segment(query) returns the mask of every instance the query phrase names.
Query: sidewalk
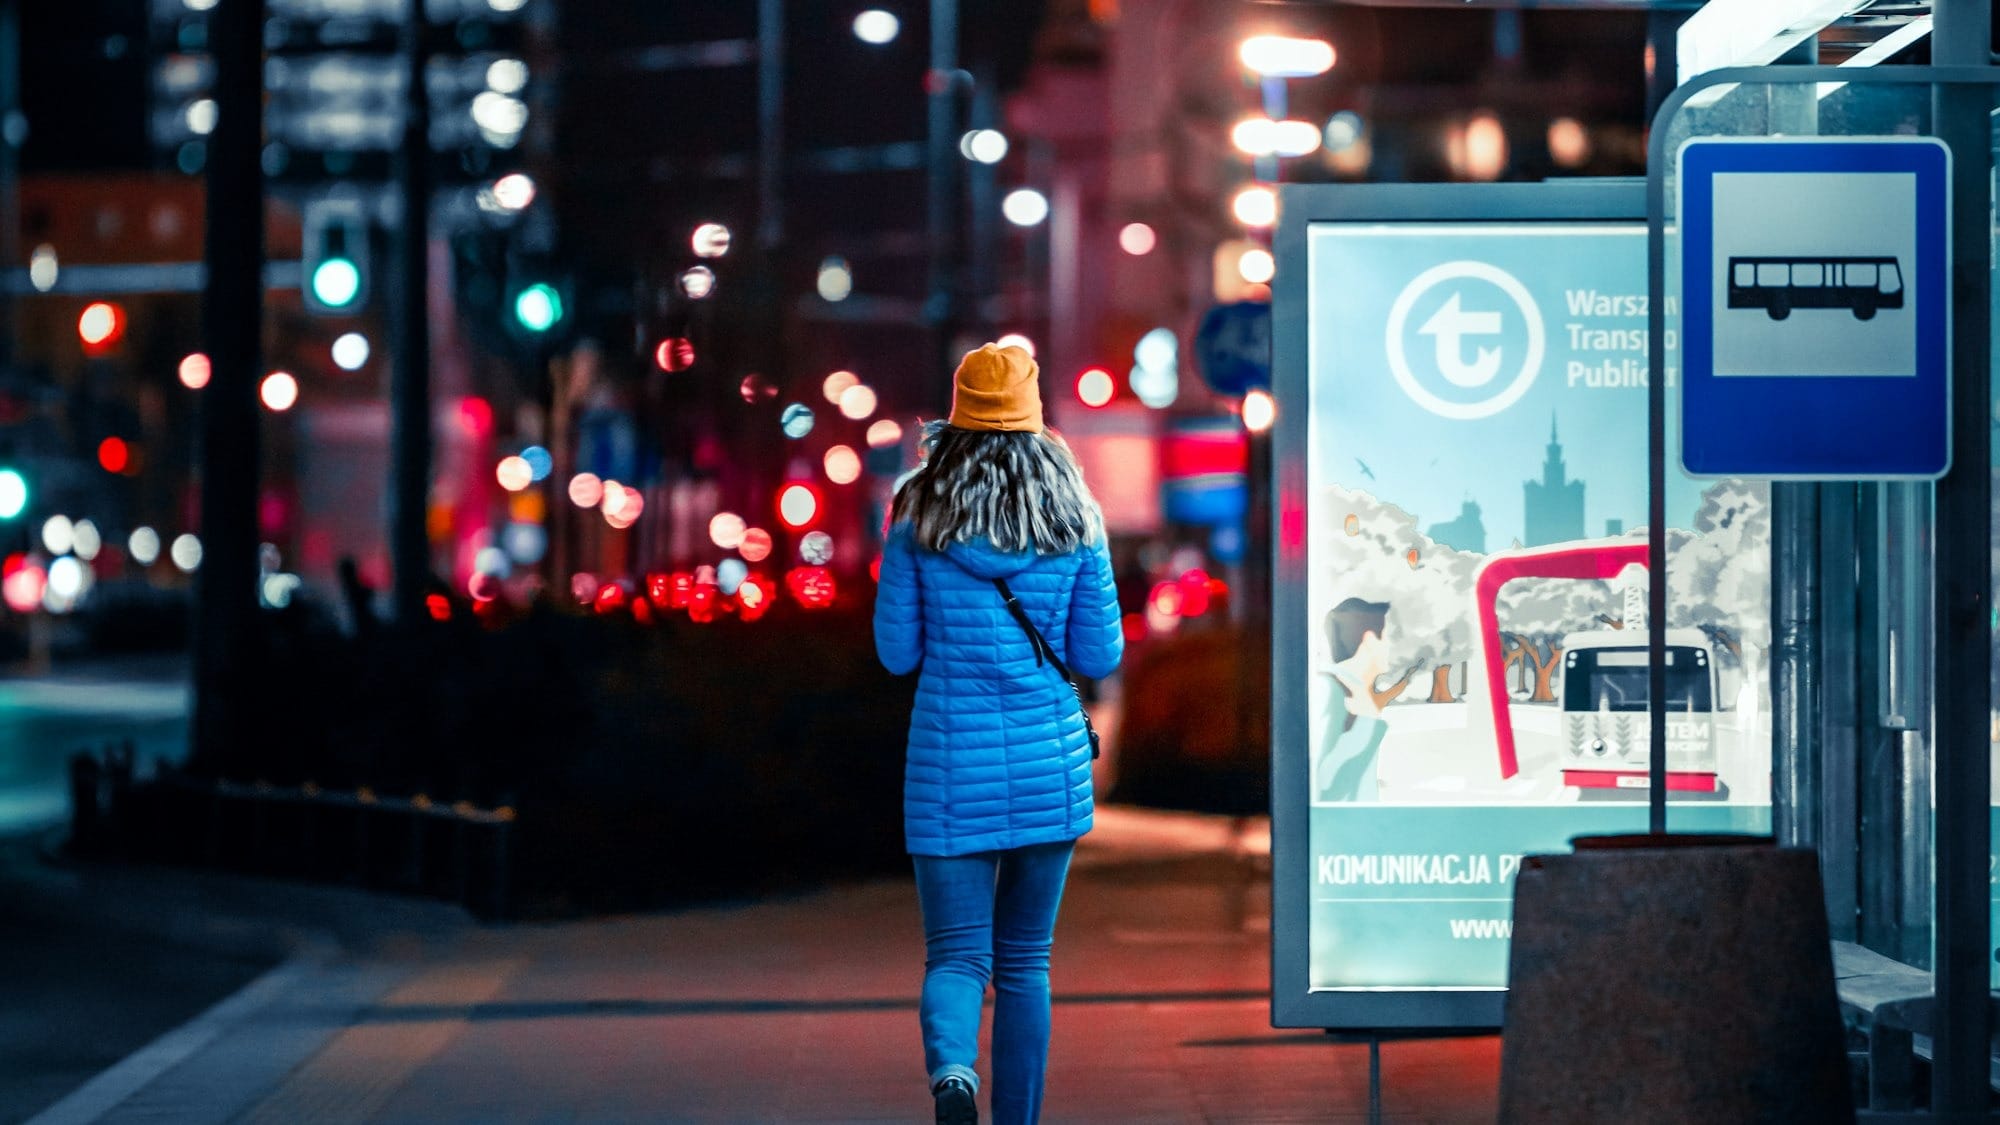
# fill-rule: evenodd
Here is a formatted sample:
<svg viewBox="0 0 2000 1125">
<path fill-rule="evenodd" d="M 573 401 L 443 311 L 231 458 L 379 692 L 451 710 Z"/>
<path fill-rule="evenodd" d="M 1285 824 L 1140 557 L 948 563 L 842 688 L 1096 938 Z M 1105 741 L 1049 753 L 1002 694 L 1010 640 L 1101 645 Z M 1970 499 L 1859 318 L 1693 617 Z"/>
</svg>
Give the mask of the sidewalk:
<svg viewBox="0 0 2000 1125">
<path fill-rule="evenodd" d="M 37 1125 L 83 1122 L 928 1121 L 916 1016 L 923 953 L 912 884 L 900 878 L 739 905 L 569 923 L 482 928 L 331 947 L 298 955 L 196 1020 L 140 1051 L 36 1118 Z M 1367 1047 L 1267 1026 L 1268 891 L 1256 824 L 1105 809 L 1100 831 L 1079 854 L 1054 951 L 1055 1026 L 1046 1120 L 1083 1122 L 1366 1121 Z M 1498 1041 L 1495 1037 L 1385 1044 L 1382 1050 L 1385 1121 L 1490 1122 L 1497 1100 Z"/>
</svg>

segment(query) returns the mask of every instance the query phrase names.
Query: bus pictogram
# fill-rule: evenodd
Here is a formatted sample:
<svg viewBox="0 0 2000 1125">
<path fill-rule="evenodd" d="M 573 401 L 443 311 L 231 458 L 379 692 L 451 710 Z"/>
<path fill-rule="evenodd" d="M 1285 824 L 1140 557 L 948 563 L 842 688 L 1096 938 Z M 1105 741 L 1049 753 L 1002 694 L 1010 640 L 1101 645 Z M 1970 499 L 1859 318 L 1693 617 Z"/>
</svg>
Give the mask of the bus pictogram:
<svg viewBox="0 0 2000 1125">
<path fill-rule="evenodd" d="M 1901 309 L 1904 305 L 1904 283 L 1896 257 L 1879 256 L 1733 256 L 1728 259 L 1727 307 L 1731 309 L 1763 309 L 1772 320 L 1785 320 L 1794 309 L 1848 309 L 1858 320 L 1870 320 L 1879 309 Z"/>
</svg>

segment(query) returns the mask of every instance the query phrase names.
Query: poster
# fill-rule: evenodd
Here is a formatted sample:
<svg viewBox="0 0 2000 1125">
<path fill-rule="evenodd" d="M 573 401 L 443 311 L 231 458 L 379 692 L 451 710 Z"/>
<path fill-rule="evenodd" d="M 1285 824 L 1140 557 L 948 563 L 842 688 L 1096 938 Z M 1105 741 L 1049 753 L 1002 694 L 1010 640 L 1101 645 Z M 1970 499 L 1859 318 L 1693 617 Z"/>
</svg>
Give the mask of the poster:
<svg viewBox="0 0 2000 1125">
<path fill-rule="evenodd" d="M 1276 624 L 1303 632 L 1304 663 L 1276 673 L 1305 679 L 1305 763 L 1277 783 L 1307 788 L 1307 987 L 1311 990 L 1491 990 L 1504 988 L 1513 876 L 1523 854 L 1566 850 L 1573 835 L 1644 831 L 1647 811 L 1646 408 L 1648 313 L 1643 222 L 1310 222 L 1306 227 L 1305 618 Z M 1740 481 L 1697 481 L 1670 470 L 1667 651 L 1670 826 L 1675 831 L 1769 831 L 1769 488 Z"/>
</svg>

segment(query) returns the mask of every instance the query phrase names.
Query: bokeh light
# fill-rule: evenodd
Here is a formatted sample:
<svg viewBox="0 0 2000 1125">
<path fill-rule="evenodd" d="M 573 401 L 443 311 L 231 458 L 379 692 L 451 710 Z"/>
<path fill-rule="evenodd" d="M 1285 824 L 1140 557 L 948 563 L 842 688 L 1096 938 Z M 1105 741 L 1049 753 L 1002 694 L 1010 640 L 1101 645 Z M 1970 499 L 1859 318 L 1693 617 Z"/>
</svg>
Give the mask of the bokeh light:
<svg viewBox="0 0 2000 1125">
<path fill-rule="evenodd" d="M 520 211 L 526 209 L 534 200 L 538 188 L 532 178 L 524 173 L 514 172 L 503 176 L 494 182 L 491 189 L 495 200 L 501 207 L 509 211 Z"/>
<path fill-rule="evenodd" d="M 18 517 L 25 508 L 28 500 L 28 488 L 24 477 L 15 468 L 0 469 L 0 519 L 12 519 Z"/>
<path fill-rule="evenodd" d="M 823 531 L 812 531 L 803 536 L 800 542 L 799 551 L 801 559 L 809 565 L 821 566 L 830 562 L 834 554 L 834 542 L 831 536 Z"/>
<path fill-rule="evenodd" d="M 773 539 L 769 532 L 760 528 L 749 528 L 743 531 L 737 549 L 742 557 L 749 562 L 760 562 L 769 556 L 773 548 Z"/>
<path fill-rule="evenodd" d="M 1121 228 L 1118 236 L 1120 248 L 1126 253 L 1135 257 L 1149 254 L 1157 245 L 1157 234 L 1151 226 L 1142 222 L 1131 222 Z"/>
<path fill-rule="evenodd" d="M 102 301 L 91 303 L 84 308 L 78 319 L 78 334 L 85 345 L 100 346 L 113 342 L 122 331 L 124 315 L 116 305 Z"/>
<path fill-rule="evenodd" d="M 994 342 L 997 347 L 1020 347 L 1032 357 L 1036 357 L 1036 346 L 1034 340 L 1022 333 L 1008 333 L 1002 335 Z"/>
<path fill-rule="evenodd" d="M 1266 391 L 1259 389 L 1253 389 L 1245 395 L 1242 404 L 1242 416 L 1245 427 L 1252 433 L 1262 433 L 1268 431 L 1275 421 L 1276 407 L 1274 398 Z"/>
<path fill-rule="evenodd" d="M 357 332 L 347 332 L 336 338 L 330 348 L 332 361 L 342 369 L 348 371 L 357 371 L 366 364 L 371 354 L 371 347 L 367 337 Z"/>
<path fill-rule="evenodd" d="M 663 340 L 655 349 L 655 363 L 662 371 L 673 372 L 685 371 L 693 365 L 696 359 L 696 352 L 691 341 L 683 337 L 673 337 Z"/>
<path fill-rule="evenodd" d="M 116 474 L 125 472 L 130 464 L 130 452 L 128 444 L 121 437 L 111 436 L 101 440 L 97 454 L 100 465 L 105 471 Z"/>
<path fill-rule="evenodd" d="M 710 519 L 709 526 L 709 535 L 712 542 L 719 548 L 725 550 L 736 550 L 744 541 L 747 533 L 745 522 L 741 516 L 731 512 L 719 512 Z"/>
<path fill-rule="evenodd" d="M 582 508 L 595 508 L 601 501 L 604 490 L 602 480 L 593 473 L 581 472 L 573 476 L 567 487 L 567 495 L 573 504 Z"/>
<path fill-rule="evenodd" d="M 866 433 L 866 442 L 870 448 L 884 448 L 899 444 L 903 438 L 903 429 L 900 424 L 891 419 L 878 419 L 870 425 Z"/>
<path fill-rule="evenodd" d="M 842 415 L 851 420 L 859 421 L 870 417 L 875 411 L 878 405 L 877 393 L 865 384 L 858 384 L 843 391 L 839 400 L 839 408 Z"/>
<path fill-rule="evenodd" d="M 1005 135 L 994 129 L 987 128 L 970 131 L 962 135 L 959 146 L 962 155 L 967 159 L 983 164 L 996 164 L 1004 158 L 1009 150 L 1009 143 Z"/>
<path fill-rule="evenodd" d="M 46 573 L 41 567 L 29 564 L 11 571 L 0 584 L 0 592 L 9 608 L 18 613 L 28 613 L 41 606 L 46 584 Z"/>
<path fill-rule="evenodd" d="M 726 254 L 730 247 L 732 235 L 728 227 L 719 223 L 708 222 L 697 225 L 691 237 L 691 246 L 694 253 L 701 258 L 719 258 Z"/>
<path fill-rule="evenodd" d="M 102 549 L 102 536 L 94 522 L 86 518 L 75 522 L 72 531 L 72 551 L 78 557 L 86 561 L 94 560 Z"/>
<path fill-rule="evenodd" d="M 682 272 L 679 278 L 679 284 L 683 292 L 691 299 L 699 300 L 708 298 L 713 292 L 716 284 L 716 275 L 709 267 L 697 265 Z"/>
<path fill-rule="evenodd" d="M 745 376 L 739 385 L 739 392 L 744 401 L 753 404 L 761 400 L 768 400 L 776 397 L 779 389 L 760 374 L 753 373 Z"/>
<path fill-rule="evenodd" d="M 1045 221 L 1049 213 L 1049 202 L 1041 192 L 1031 188 L 1018 188 L 1008 193 L 1002 200 L 1002 211 L 1005 218 L 1014 225 L 1024 227 L 1033 227 Z"/>
<path fill-rule="evenodd" d="M 265 407 L 274 412 L 288 411 L 297 401 L 299 390 L 296 379 L 286 371 L 276 371 L 269 374 L 260 385 L 260 399 Z"/>
<path fill-rule="evenodd" d="M 841 395 L 849 388 L 860 383 L 859 377 L 850 371 L 836 370 L 827 376 L 822 382 L 822 394 L 829 403 L 838 405 Z"/>
<path fill-rule="evenodd" d="M 547 448 L 537 445 L 530 445 L 521 451 L 520 456 L 530 467 L 532 480 L 537 482 L 546 479 L 553 470 L 553 459 Z"/>
<path fill-rule="evenodd" d="M 178 569 L 190 574 L 199 567 L 202 560 L 202 545 L 198 537 L 191 533 L 185 533 L 175 538 L 169 550 L 171 560 Z"/>
<path fill-rule="evenodd" d="M 1244 281 L 1254 284 L 1266 283 L 1272 280 L 1275 274 L 1275 261 L 1271 253 L 1260 247 L 1245 250 L 1238 259 L 1237 265 L 1239 275 Z"/>
<path fill-rule="evenodd" d="M 862 468 L 861 459 L 854 449 L 844 444 L 834 446 L 828 449 L 823 458 L 823 466 L 826 476 L 832 483 L 844 485 L 852 483 L 859 478 Z"/>
<path fill-rule="evenodd" d="M 1552 160 L 1558 165 L 1567 168 L 1579 167 L 1589 160 L 1592 148 L 1589 133 L 1579 121 L 1570 117 L 1560 117 L 1550 122 L 1547 131 L 1546 143 Z"/>
<path fill-rule="evenodd" d="M 510 492 L 519 492 L 530 486 L 534 479 L 533 469 L 524 457 L 516 455 L 501 458 L 496 467 L 496 478 L 501 487 Z"/>
<path fill-rule="evenodd" d="M 719 592 L 726 596 L 732 596 L 736 594 L 739 587 L 748 574 L 747 564 L 742 559 L 732 558 L 724 560 L 716 566 L 716 583 Z"/>
<path fill-rule="evenodd" d="M 51 555 L 63 555 L 68 553 L 73 545 L 74 525 L 70 518 L 65 515 L 58 514 L 46 519 L 40 530 L 40 541 Z"/>
<path fill-rule="evenodd" d="M 780 416 L 781 428 L 787 437 L 796 440 L 807 436 L 813 428 L 815 420 L 813 412 L 810 408 L 800 403 L 793 403 L 786 406 Z"/>
<path fill-rule="evenodd" d="M 1094 366 L 1082 372 L 1078 379 L 1076 389 L 1079 400 L 1086 406 L 1093 408 L 1103 407 L 1111 401 L 1116 391 L 1115 381 L 1109 371 Z"/>
<path fill-rule="evenodd" d="M 791 530 L 801 530 L 811 527 L 820 518 L 821 502 L 817 491 L 809 485 L 795 482 L 787 485 L 780 491 L 778 499 L 778 514 L 782 523 Z"/>
<path fill-rule="evenodd" d="M 829 302 L 839 302 L 851 295 L 853 287 L 852 271 L 843 257 L 829 256 L 823 260 L 818 269 L 816 287 L 820 297 Z"/>
<path fill-rule="evenodd" d="M 863 42 L 878 46 L 888 44 L 896 38 L 900 30 L 900 22 L 896 16 L 882 9 L 867 9 L 856 15 L 852 25 L 854 35 Z"/>
<path fill-rule="evenodd" d="M 212 373 L 210 360 L 205 353 L 195 352 L 184 356 L 178 366 L 178 376 L 181 383 L 189 389 L 198 390 L 208 385 Z"/>
<path fill-rule="evenodd" d="M 1276 222 L 1278 201 L 1276 193 L 1269 187 L 1260 184 L 1246 187 L 1237 193 L 1232 203 L 1232 211 L 1236 219 L 1246 226 L 1254 228 L 1268 228 Z"/>
<path fill-rule="evenodd" d="M 158 559 L 161 544 L 158 532 L 149 526 L 139 526 L 128 536 L 127 549 L 130 557 L 141 566 L 150 566 Z"/>
</svg>

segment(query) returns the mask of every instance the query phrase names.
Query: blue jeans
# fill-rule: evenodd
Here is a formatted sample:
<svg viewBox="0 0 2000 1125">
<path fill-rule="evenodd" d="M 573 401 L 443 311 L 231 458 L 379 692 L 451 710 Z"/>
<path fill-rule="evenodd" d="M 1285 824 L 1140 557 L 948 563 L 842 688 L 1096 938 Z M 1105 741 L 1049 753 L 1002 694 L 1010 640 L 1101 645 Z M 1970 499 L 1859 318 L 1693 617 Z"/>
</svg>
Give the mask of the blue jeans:
<svg viewBox="0 0 2000 1125">
<path fill-rule="evenodd" d="M 996 994 L 992 1047 L 992 1119 L 999 1125 L 1037 1122 L 1041 1106 L 1051 1021 L 1049 958 L 1055 922 L 1074 843 L 1061 842 L 953 857 L 913 856 L 928 951 L 920 1012 L 926 1067 L 933 1086 L 947 1076 L 963 1077 L 977 1091 L 978 1081 L 974 1069 L 985 988 L 990 978 Z"/>
</svg>

